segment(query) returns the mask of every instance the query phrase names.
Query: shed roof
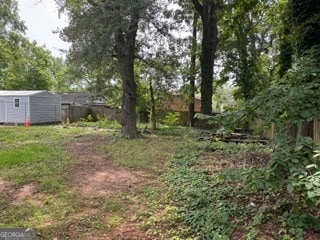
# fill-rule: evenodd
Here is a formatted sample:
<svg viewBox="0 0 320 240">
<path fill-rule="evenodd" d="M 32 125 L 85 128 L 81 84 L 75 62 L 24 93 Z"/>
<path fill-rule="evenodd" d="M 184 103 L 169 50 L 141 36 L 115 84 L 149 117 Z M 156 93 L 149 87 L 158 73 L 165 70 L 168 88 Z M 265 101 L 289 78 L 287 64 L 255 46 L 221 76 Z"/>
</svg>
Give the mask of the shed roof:
<svg viewBox="0 0 320 240">
<path fill-rule="evenodd" d="M 100 94 L 96 94 L 87 92 L 56 92 L 52 94 L 62 97 L 61 98 L 61 103 L 64 104 L 84 105 L 92 104 L 99 105 L 105 105 L 106 100 L 104 96 Z"/>
<path fill-rule="evenodd" d="M 1 91 L 0 89 L 0 96 L 29 96 L 44 92 L 45 92 L 45 90 L 29 91 Z"/>
</svg>

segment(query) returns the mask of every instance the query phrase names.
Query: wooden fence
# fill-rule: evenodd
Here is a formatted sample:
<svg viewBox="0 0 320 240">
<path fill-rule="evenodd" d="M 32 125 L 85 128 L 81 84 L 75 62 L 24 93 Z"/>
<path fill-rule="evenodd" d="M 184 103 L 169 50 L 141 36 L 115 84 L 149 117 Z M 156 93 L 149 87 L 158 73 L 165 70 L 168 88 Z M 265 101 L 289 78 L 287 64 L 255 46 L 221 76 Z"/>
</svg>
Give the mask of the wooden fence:
<svg viewBox="0 0 320 240">
<path fill-rule="evenodd" d="M 66 105 L 62 105 L 61 114 L 61 122 L 64 123 L 71 123 L 80 121 L 82 119 L 86 119 L 90 114 L 94 120 L 97 120 L 98 116 L 103 117 L 105 117 L 111 120 L 115 120 L 120 121 L 121 115 L 121 110 L 117 108 L 112 108 L 105 106 L 82 106 Z"/>
<path fill-rule="evenodd" d="M 277 129 L 275 125 L 273 125 L 268 129 L 259 130 L 262 124 L 262 121 L 260 120 L 255 120 L 250 123 L 250 129 L 257 130 L 256 133 L 258 133 L 261 137 L 265 137 L 269 139 L 274 139 L 277 133 Z M 318 144 L 320 144 L 320 120 L 315 119 L 313 122 L 313 135 L 314 141 Z"/>
</svg>

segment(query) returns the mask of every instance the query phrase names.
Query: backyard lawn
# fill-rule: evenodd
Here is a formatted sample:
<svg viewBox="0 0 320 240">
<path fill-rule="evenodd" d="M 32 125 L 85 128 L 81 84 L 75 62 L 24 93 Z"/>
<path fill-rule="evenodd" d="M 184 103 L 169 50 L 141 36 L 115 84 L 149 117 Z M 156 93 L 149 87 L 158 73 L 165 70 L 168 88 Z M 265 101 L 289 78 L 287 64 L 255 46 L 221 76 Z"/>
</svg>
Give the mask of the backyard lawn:
<svg viewBox="0 0 320 240">
<path fill-rule="evenodd" d="M 0 127 L 0 207 L 1 211 L 0 220 L 1 227 L 36 227 L 39 239 L 153 239 L 158 238 L 166 239 L 176 234 L 173 229 L 179 225 L 178 216 L 175 207 L 170 205 L 167 188 L 164 183 L 164 174 L 167 168 L 167 163 L 177 149 L 183 145 L 183 139 L 179 137 L 149 135 L 137 140 L 131 141 L 120 138 L 116 131 L 82 127 L 45 126 L 28 128 L 22 127 Z"/>
<path fill-rule="evenodd" d="M 38 239 L 125 239 L 129 240 L 160 239 L 319 239 L 317 221 L 307 215 L 301 215 L 302 209 L 292 212 L 286 211 L 292 200 L 284 201 L 276 195 L 250 190 L 242 184 L 242 172 L 246 169 L 263 167 L 269 160 L 270 149 L 266 146 L 251 144 L 240 144 L 204 141 L 196 141 L 199 131 L 187 129 L 163 129 L 151 134 L 143 134 L 140 139 L 128 140 L 121 138 L 118 131 L 92 127 L 60 126 L 33 126 L 28 128 L 24 127 L 0 127 L 0 227 L 36 227 Z"/>
</svg>

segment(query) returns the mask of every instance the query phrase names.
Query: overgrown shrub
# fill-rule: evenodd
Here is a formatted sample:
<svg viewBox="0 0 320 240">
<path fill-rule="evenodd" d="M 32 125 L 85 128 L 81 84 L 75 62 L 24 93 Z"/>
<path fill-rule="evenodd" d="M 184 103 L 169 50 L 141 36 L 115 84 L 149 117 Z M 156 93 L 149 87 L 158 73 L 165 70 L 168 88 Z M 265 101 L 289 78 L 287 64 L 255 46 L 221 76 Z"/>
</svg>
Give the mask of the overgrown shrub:
<svg viewBox="0 0 320 240">
<path fill-rule="evenodd" d="M 169 112 L 166 116 L 163 122 L 167 125 L 171 127 L 176 126 L 178 126 L 180 121 L 180 113 L 176 112 Z"/>
<path fill-rule="evenodd" d="M 320 185 L 317 180 L 318 175 L 319 163 L 313 158 L 312 154 L 316 146 L 311 138 L 307 136 L 302 130 L 315 119 L 320 119 L 320 113 L 319 109 L 320 101 L 320 77 L 319 62 L 320 46 L 307 50 L 304 55 L 295 60 L 293 66 L 281 80 L 271 86 L 258 96 L 252 100 L 244 103 L 237 109 L 231 112 L 226 112 L 213 117 L 200 115 L 199 117 L 211 123 L 218 123 L 223 124 L 226 130 L 233 130 L 235 126 L 240 123 L 244 123 L 255 118 L 261 119 L 266 127 L 274 124 L 277 128 L 277 133 L 274 142 L 274 150 L 271 163 L 265 169 L 253 170 L 247 171 L 247 184 L 255 189 L 272 189 L 276 191 L 284 187 L 287 189 L 288 193 L 297 196 L 301 202 L 316 205 L 320 203 Z"/>
</svg>

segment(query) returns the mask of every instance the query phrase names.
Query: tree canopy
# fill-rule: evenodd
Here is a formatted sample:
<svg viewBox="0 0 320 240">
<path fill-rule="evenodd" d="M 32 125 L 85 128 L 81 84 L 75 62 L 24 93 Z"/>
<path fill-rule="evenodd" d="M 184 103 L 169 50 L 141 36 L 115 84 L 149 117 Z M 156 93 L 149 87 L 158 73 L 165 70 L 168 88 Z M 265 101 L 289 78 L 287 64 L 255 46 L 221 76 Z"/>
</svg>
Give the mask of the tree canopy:
<svg viewBox="0 0 320 240">
<path fill-rule="evenodd" d="M 16 0 L 4 0 L 0 5 L 0 88 L 7 90 L 59 90 L 58 84 L 55 84 L 62 79 L 67 72 L 63 73 L 65 67 L 61 59 L 53 57 L 50 52 L 43 47 L 39 46 L 36 41 L 32 42 L 23 35 L 26 28 L 25 24 L 20 18 L 18 14 L 18 6 Z"/>
</svg>

